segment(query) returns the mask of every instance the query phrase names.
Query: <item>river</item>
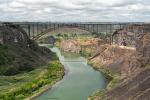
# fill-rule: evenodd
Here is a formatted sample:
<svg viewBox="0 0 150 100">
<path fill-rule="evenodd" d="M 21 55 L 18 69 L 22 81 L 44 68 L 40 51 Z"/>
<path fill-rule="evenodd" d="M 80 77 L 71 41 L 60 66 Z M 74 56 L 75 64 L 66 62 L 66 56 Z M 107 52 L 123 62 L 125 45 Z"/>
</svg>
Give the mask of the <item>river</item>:
<svg viewBox="0 0 150 100">
<path fill-rule="evenodd" d="M 100 90 L 106 88 L 107 82 L 103 74 L 99 72 L 94 70 L 89 64 L 88 66 L 86 59 L 78 55 L 67 54 L 67 57 L 64 53 L 63 55 L 58 48 L 55 47 L 50 49 L 53 50 L 51 51 L 56 52 L 56 53 L 60 60 L 60 61 L 64 66 L 66 70 L 66 74 L 62 80 L 56 84 L 49 90 L 38 97 L 37 96 L 36 100 L 87 100 L 88 96 L 92 95 L 92 94 L 98 90 Z"/>
</svg>

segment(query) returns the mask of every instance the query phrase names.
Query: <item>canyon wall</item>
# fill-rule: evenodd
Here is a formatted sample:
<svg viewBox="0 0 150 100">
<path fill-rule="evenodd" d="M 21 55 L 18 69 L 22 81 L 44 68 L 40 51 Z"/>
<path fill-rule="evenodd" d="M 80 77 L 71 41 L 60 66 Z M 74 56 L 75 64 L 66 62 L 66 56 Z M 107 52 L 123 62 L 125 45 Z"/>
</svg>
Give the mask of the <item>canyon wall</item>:
<svg viewBox="0 0 150 100">
<path fill-rule="evenodd" d="M 113 45 L 105 45 L 99 48 L 99 51 L 92 57 L 91 58 L 91 62 L 96 65 L 96 67 L 101 69 L 102 68 L 108 69 L 116 73 L 119 73 L 119 76 L 121 76 L 118 82 L 115 87 L 114 86 L 111 90 L 107 90 L 107 91 L 104 97 L 105 97 L 106 100 L 149 100 L 150 98 L 150 35 L 149 31 L 145 31 L 145 27 L 141 27 L 134 30 L 135 32 L 136 30 L 135 39 L 135 48 L 123 46 Z M 105 99 L 100 96 L 97 96 L 93 99 L 96 100 L 102 100 Z"/>
<path fill-rule="evenodd" d="M 20 28 L 20 27 L 13 25 L 3 25 L 5 26 L 0 26 L 0 59 L 1 59 L 0 61 L 4 61 L 0 63 L 0 74 L 5 75 L 14 75 L 16 74 L 24 71 L 28 71 L 32 70 L 37 67 L 40 66 L 44 65 L 49 62 L 49 61 L 51 57 L 50 55 L 51 51 L 48 49 L 44 47 L 39 47 L 34 41 L 30 40 L 25 31 Z"/>
</svg>

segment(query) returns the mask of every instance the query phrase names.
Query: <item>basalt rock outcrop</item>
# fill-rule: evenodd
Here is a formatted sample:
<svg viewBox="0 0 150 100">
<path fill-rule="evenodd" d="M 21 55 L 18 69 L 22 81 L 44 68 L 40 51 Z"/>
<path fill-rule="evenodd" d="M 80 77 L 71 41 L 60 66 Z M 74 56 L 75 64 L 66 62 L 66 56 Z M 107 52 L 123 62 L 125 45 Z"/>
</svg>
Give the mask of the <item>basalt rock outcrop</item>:
<svg viewBox="0 0 150 100">
<path fill-rule="evenodd" d="M 44 47 L 39 47 L 34 41 L 30 40 L 25 31 L 18 26 L 10 25 L 2 25 L 4 26 L 0 26 L 0 51 L 3 53 L 0 53 L 0 58 L 2 62 L 0 64 L 0 74 L 3 75 L 14 75 L 23 71 L 28 71 L 33 70 L 33 69 L 46 64 L 50 60 L 51 56 L 50 55 L 51 51 L 48 49 Z"/>
<path fill-rule="evenodd" d="M 144 34 L 138 34 L 136 40 L 136 44 L 137 42 L 136 46 L 137 50 L 136 49 L 137 62 L 137 66 L 142 67 L 150 64 L 150 33 L 146 33 Z"/>
<path fill-rule="evenodd" d="M 114 45 L 101 45 L 94 55 L 94 56 L 90 58 L 90 62 L 95 65 L 93 66 L 97 68 L 102 68 L 109 69 L 120 74 L 121 74 L 121 78 L 126 77 L 131 74 L 134 69 L 135 68 L 130 68 L 130 66 L 131 64 L 136 64 L 135 60 L 134 63 L 133 62 L 131 63 L 134 59 L 135 55 L 134 57 L 135 48 L 122 46 Z"/>
<path fill-rule="evenodd" d="M 94 64 L 95 63 L 97 62 L 99 66 L 97 67 L 102 67 L 110 69 L 115 71 L 121 75 L 121 78 L 118 84 L 110 90 L 105 94 L 105 99 L 108 100 L 149 100 L 150 98 L 150 33 L 147 31 L 142 27 L 141 27 L 136 31 L 135 42 L 135 50 L 127 47 L 122 46 L 108 46 L 103 47 L 103 52 L 100 52 L 91 58 L 91 60 Z M 100 97 L 95 97 L 95 100 L 102 100 L 102 98 Z"/>
<path fill-rule="evenodd" d="M 66 52 L 79 53 L 81 52 L 79 51 L 83 51 L 81 50 L 85 48 L 93 49 L 93 50 L 97 48 L 97 46 L 103 43 L 104 42 L 100 39 L 96 38 L 93 38 L 89 39 L 85 39 L 87 40 L 82 39 L 78 39 L 68 40 L 63 40 L 61 43 L 61 49 Z"/>
<path fill-rule="evenodd" d="M 79 53 L 81 49 L 80 45 L 75 41 L 73 40 L 64 40 L 66 41 L 62 41 L 61 44 L 61 49 L 66 52 Z"/>
</svg>

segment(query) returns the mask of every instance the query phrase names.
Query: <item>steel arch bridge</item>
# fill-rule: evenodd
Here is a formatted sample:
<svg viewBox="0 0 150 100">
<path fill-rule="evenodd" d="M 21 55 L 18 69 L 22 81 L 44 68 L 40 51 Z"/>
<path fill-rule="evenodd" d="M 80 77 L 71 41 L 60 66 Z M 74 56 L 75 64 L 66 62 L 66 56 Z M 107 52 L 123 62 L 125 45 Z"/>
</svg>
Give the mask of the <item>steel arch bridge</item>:
<svg viewBox="0 0 150 100">
<path fill-rule="evenodd" d="M 49 32 L 56 30 L 60 28 L 76 28 L 87 31 L 91 33 L 111 33 L 111 34 L 115 31 L 119 29 L 123 29 L 126 26 L 130 24 L 131 23 L 58 23 L 42 22 L 14 22 L 11 24 L 16 25 L 17 25 L 24 29 L 29 37 L 31 38 L 29 39 L 36 40 L 42 36 L 48 33 Z"/>
</svg>

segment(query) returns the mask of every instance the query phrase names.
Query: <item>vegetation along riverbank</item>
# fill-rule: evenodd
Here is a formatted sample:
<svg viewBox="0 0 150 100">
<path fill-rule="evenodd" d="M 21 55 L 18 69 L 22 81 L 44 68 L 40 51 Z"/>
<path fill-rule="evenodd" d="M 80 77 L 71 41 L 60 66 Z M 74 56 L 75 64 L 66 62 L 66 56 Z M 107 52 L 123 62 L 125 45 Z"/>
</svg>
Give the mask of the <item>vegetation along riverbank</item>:
<svg viewBox="0 0 150 100">
<path fill-rule="evenodd" d="M 33 95 L 35 96 L 41 93 L 48 88 L 49 88 L 58 81 L 62 79 L 64 75 L 64 69 L 60 63 L 58 59 L 54 59 L 56 60 L 52 60 L 47 66 L 43 66 L 39 68 L 34 70 L 27 73 L 23 73 L 13 76 L 2 76 L 0 77 L 1 85 L 0 98 L 4 100 L 21 100 L 25 98 Z M 7 81 L 7 85 L 6 83 Z"/>
<path fill-rule="evenodd" d="M 44 47 L 40 47 L 35 41 L 30 40 L 25 31 L 24 32 L 21 28 L 14 26 L 16 25 L 10 25 L 6 26 L 0 26 L 0 36 L 1 40 L 0 45 L 0 100 L 22 100 L 29 97 L 33 95 L 36 96 L 48 88 L 46 87 L 50 87 L 58 81 L 62 79 L 64 75 L 64 69 L 60 62 L 55 53 L 51 52 L 48 48 Z"/>
<path fill-rule="evenodd" d="M 100 47 L 98 51 L 94 56 L 90 58 L 90 62 L 92 62 L 97 69 L 99 69 L 103 68 L 108 69 L 118 74 L 119 76 L 116 81 L 114 79 L 109 83 L 108 88 L 106 91 L 98 92 L 96 94 L 89 98 L 89 100 L 149 100 L 150 96 L 149 94 L 150 86 L 150 63 L 150 52 L 147 52 L 150 50 L 149 46 L 150 42 L 149 37 L 150 39 L 150 34 L 149 32 L 145 32 L 145 33 L 138 35 L 134 38 L 136 38 L 135 40 L 136 46 L 129 47 L 129 46 L 109 45 L 104 45 Z M 146 30 L 145 26 L 141 27 L 134 26 L 135 28 L 133 29 L 137 28 L 136 32 L 140 32 L 140 30 Z M 117 81 L 117 85 L 116 83 Z M 114 84 L 115 82 L 115 86 Z"/>
<path fill-rule="evenodd" d="M 102 91 L 98 91 L 97 93 L 93 95 L 88 98 L 90 100 L 143 100 L 149 100 L 150 96 L 149 94 L 150 92 L 150 61 L 150 33 L 147 26 L 141 25 L 129 25 L 124 28 L 120 30 L 116 30 L 112 35 L 112 41 L 109 36 L 109 40 L 111 40 L 111 44 L 103 40 L 98 39 L 97 38 L 98 42 L 94 41 L 97 39 L 96 38 L 92 39 L 78 39 L 80 38 L 62 40 L 59 46 L 63 51 L 68 52 L 76 53 L 80 54 L 85 57 L 88 58 L 89 62 L 92 66 L 94 68 L 104 73 L 105 76 L 110 80 L 108 85 L 106 89 Z"/>
<path fill-rule="evenodd" d="M 136 32 L 131 33 L 125 30 L 119 30 L 115 32 L 114 31 L 113 37 L 114 35 L 113 41 L 114 41 L 111 45 L 110 43 L 94 42 L 95 39 L 91 40 L 85 39 L 87 40 L 73 39 L 62 40 L 60 44 L 60 47 L 63 51 L 68 52 L 83 54 L 83 56 L 87 58 L 88 58 L 89 64 L 91 64 L 93 68 L 102 72 L 103 72 L 106 77 L 110 80 L 108 85 L 106 89 L 103 91 L 99 91 L 95 94 L 89 97 L 88 99 L 91 100 L 113 100 L 111 99 L 118 100 L 145 100 L 149 100 L 149 87 L 150 80 L 149 78 L 150 72 L 149 68 L 150 54 L 149 49 L 150 40 L 149 42 L 150 35 L 149 31 L 144 31 L 148 28 L 144 26 L 139 27 L 135 25 L 129 26 L 134 28 L 130 30 L 136 30 Z M 127 39 L 127 43 L 126 45 L 122 45 L 120 39 L 126 40 Z M 90 50 L 90 55 L 84 55 L 85 54 L 83 53 L 88 54 L 87 51 Z M 128 38 L 129 37 L 134 37 L 134 40 Z M 141 30 L 145 33 L 139 34 Z M 126 32 L 128 34 L 122 34 Z"/>
</svg>

